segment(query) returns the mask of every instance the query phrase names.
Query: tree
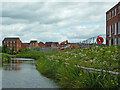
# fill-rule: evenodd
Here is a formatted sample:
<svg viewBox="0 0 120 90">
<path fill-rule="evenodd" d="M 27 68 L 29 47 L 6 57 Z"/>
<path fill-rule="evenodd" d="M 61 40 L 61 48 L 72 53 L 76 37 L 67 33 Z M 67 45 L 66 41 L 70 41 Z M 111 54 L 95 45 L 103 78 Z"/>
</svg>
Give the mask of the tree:
<svg viewBox="0 0 120 90">
<path fill-rule="evenodd" d="M 15 50 L 15 46 L 13 46 L 11 52 L 12 56 L 13 55 Z"/>
<path fill-rule="evenodd" d="M 4 45 L 2 48 L 2 52 L 4 53 L 8 53 L 10 51 L 7 45 Z"/>
</svg>

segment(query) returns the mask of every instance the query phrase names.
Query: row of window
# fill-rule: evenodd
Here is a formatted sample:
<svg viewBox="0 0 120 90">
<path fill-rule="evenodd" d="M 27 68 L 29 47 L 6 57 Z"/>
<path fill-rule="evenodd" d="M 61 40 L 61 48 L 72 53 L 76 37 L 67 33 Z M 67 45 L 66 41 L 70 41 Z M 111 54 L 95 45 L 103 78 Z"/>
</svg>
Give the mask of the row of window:
<svg viewBox="0 0 120 90">
<path fill-rule="evenodd" d="M 116 17 L 116 7 L 113 11 L 112 9 L 112 13 L 111 10 L 107 15 L 107 20 L 108 20 L 114 17 L 115 15 Z"/>
<path fill-rule="evenodd" d="M 117 45 L 117 38 L 114 38 L 113 41 L 113 45 Z M 120 45 L 120 38 L 118 38 L 118 45 Z M 111 38 L 109 41 L 109 46 L 111 46 Z"/>
<path fill-rule="evenodd" d="M 4 41 L 4 43 L 10 43 L 8 42 L 13 43 L 11 42 L 15 43 L 15 41 Z"/>
<path fill-rule="evenodd" d="M 13 47 L 14 46 L 15 48 L 15 45 L 11 45 L 13 44 L 9 45 L 7 44 L 8 47 Z M 17 45 L 17 47 L 21 47 L 21 45 Z"/>
<path fill-rule="evenodd" d="M 29 45 L 34 45 L 36 43 L 32 43 Z"/>
<path fill-rule="evenodd" d="M 114 17 L 115 15 L 116 17 L 117 11 L 116 13 L 116 8 L 114 9 L 107 14 L 107 20 L 108 20 Z M 120 4 L 118 7 L 118 13 L 120 13 Z"/>
<path fill-rule="evenodd" d="M 107 36 L 108 34 L 110 38 L 111 36 L 111 32 L 115 34 L 113 35 L 117 35 L 117 23 L 115 23 L 113 24 L 108 26 L 107 29 Z M 120 34 L 120 21 L 118 24 L 118 34 Z"/>
</svg>

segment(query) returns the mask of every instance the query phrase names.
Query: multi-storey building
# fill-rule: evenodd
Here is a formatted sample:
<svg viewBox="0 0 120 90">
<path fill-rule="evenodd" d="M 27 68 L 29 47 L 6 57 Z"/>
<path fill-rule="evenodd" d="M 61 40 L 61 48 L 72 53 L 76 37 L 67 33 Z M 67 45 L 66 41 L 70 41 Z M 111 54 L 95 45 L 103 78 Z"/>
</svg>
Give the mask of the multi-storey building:
<svg viewBox="0 0 120 90">
<path fill-rule="evenodd" d="M 35 49 L 33 48 L 38 47 L 38 43 L 37 40 L 34 40 L 30 41 L 30 49 Z"/>
<path fill-rule="evenodd" d="M 117 4 L 116 5 L 106 12 L 106 43 L 108 46 L 115 45 L 120 45 L 120 2 Z"/>
<path fill-rule="evenodd" d="M 9 49 L 10 49 L 14 48 L 16 52 L 17 51 L 21 48 L 21 45 L 22 41 L 18 38 L 4 38 L 4 40 L 2 42 L 3 47 L 5 45 L 7 45 Z"/>
</svg>

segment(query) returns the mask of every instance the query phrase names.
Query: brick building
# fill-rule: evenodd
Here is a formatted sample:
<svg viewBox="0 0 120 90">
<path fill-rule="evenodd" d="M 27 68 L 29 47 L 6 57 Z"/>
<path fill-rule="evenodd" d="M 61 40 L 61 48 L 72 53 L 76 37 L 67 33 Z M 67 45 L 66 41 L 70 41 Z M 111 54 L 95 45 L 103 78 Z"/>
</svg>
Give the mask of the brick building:
<svg viewBox="0 0 120 90">
<path fill-rule="evenodd" d="M 21 46 L 22 49 L 29 49 L 29 46 L 26 45 L 26 43 L 22 43 Z"/>
<path fill-rule="evenodd" d="M 56 47 L 60 44 L 57 42 L 47 42 L 45 43 L 46 47 Z"/>
<path fill-rule="evenodd" d="M 30 49 L 35 49 L 33 48 L 38 47 L 38 43 L 37 40 L 34 40 L 30 41 Z"/>
<path fill-rule="evenodd" d="M 4 38 L 4 40 L 2 42 L 2 46 L 7 45 L 9 49 L 12 49 L 14 46 L 15 51 L 18 51 L 21 47 L 21 45 L 22 41 L 18 38 Z"/>
<path fill-rule="evenodd" d="M 46 46 L 43 42 L 39 42 L 38 45 L 40 48 L 45 48 Z"/>
<path fill-rule="evenodd" d="M 106 43 L 108 46 L 115 45 L 120 45 L 120 2 L 117 4 L 116 5 L 106 12 Z"/>
</svg>

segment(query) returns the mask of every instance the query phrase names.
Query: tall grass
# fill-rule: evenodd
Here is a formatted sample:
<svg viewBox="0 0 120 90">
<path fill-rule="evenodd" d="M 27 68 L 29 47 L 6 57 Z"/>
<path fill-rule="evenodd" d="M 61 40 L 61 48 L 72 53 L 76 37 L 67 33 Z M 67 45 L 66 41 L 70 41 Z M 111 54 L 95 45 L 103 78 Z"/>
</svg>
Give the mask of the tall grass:
<svg viewBox="0 0 120 90">
<path fill-rule="evenodd" d="M 47 77 L 54 79 L 60 86 L 60 87 L 67 88 L 115 88 L 115 89 L 120 87 L 119 79 L 120 75 L 113 75 L 107 72 L 103 72 L 99 73 L 94 71 L 86 71 L 76 67 L 74 66 L 77 65 L 89 67 L 98 68 L 102 69 L 111 70 L 114 68 L 118 68 L 119 66 L 120 57 L 119 54 L 120 53 L 119 48 L 118 46 L 112 46 L 110 47 L 100 47 L 96 48 L 96 47 L 91 48 L 87 48 L 71 50 L 60 51 L 55 53 L 43 53 L 35 51 L 28 51 L 22 52 L 16 55 L 16 57 L 20 57 L 33 58 L 38 60 L 38 62 L 36 64 L 37 70 Z M 69 65 L 63 64 L 65 63 L 65 62 L 71 64 Z M 56 62 L 52 60 L 60 61 L 58 62 Z M 119 69 L 115 70 L 118 71 L 118 70 Z"/>
</svg>

